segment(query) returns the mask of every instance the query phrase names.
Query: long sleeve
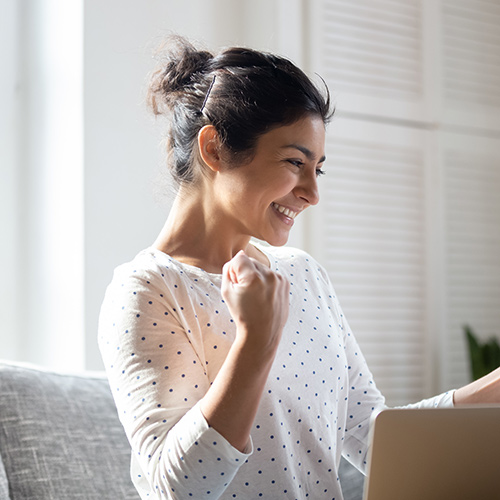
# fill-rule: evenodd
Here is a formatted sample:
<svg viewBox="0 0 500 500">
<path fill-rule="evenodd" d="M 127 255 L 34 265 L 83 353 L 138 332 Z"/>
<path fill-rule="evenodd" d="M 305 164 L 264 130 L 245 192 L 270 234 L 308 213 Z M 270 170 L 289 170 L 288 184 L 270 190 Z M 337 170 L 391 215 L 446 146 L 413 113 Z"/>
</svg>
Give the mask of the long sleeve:
<svg viewBox="0 0 500 500">
<path fill-rule="evenodd" d="M 107 292 L 100 316 L 99 344 L 120 418 L 132 448 L 132 479 L 144 498 L 174 499 L 197 498 L 219 498 L 248 455 L 235 449 L 218 433 L 208 425 L 197 404 L 211 385 L 210 369 L 204 355 L 206 346 L 199 338 L 199 330 L 211 328 L 200 323 L 198 315 L 190 315 L 193 298 L 184 287 L 181 278 L 168 283 L 167 269 L 145 272 L 125 266 L 118 270 Z M 221 357 L 225 356 L 221 345 Z"/>
<path fill-rule="evenodd" d="M 369 452 L 369 433 L 372 421 L 377 414 L 388 407 L 383 396 L 377 388 L 373 377 L 341 307 L 332 285 L 325 270 L 320 267 L 321 274 L 330 290 L 333 304 L 336 309 L 336 316 L 339 320 L 339 328 L 344 332 L 344 347 L 346 356 L 349 385 L 348 395 L 346 396 L 347 406 L 345 418 L 346 426 L 342 454 L 363 473 L 366 471 L 367 459 Z M 453 390 L 421 401 L 401 407 L 408 409 L 449 407 L 453 406 Z"/>
<path fill-rule="evenodd" d="M 343 313 L 338 300 L 334 296 L 334 301 L 340 321 L 339 326 L 344 334 L 344 346 L 347 362 L 347 367 L 349 390 L 348 390 L 345 420 L 346 424 L 342 454 L 361 471 L 365 473 L 369 446 L 369 433 L 372 420 L 380 411 L 386 408 L 385 399 L 376 386 L 366 361 Z"/>
</svg>

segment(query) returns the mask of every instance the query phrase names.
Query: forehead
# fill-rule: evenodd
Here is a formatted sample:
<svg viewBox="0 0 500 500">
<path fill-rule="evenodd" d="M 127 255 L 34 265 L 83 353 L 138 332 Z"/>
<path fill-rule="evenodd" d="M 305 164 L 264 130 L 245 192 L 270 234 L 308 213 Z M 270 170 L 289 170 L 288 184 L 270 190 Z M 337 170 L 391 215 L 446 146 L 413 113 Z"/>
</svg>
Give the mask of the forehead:
<svg viewBox="0 0 500 500">
<path fill-rule="evenodd" d="M 257 143 L 257 149 L 296 149 L 300 151 L 311 159 L 318 159 L 324 156 L 325 138 L 325 125 L 320 117 L 314 115 L 304 117 L 291 124 L 277 127 L 261 136 Z"/>
</svg>

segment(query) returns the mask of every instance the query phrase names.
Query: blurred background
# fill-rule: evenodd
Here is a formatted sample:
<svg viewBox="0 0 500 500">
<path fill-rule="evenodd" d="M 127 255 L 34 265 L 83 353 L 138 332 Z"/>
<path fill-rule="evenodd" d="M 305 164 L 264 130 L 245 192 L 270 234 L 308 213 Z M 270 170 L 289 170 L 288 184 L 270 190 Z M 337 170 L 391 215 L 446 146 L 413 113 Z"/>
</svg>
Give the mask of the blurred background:
<svg viewBox="0 0 500 500">
<path fill-rule="evenodd" d="M 470 325 L 481 340 L 500 335 L 500 6 L 500 0 L 117 0 L 3 0 L 0 21 L 0 212 L 1 216 L 0 357 L 64 370 L 103 369 L 96 342 L 99 307 L 114 268 L 153 242 L 166 217 L 174 192 L 166 178 L 161 140 L 165 124 L 152 118 L 143 104 L 148 74 L 153 68 L 152 52 L 166 34 L 177 33 L 210 50 L 236 44 L 277 52 L 292 59 L 317 81 L 326 80 L 338 110 L 328 130 L 326 176 L 321 179 L 322 202 L 298 219 L 289 244 L 307 249 L 328 269 L 347 316 L 378 383 L 390 404 L 404 404 L 468 382 L 471 376 L 463 325 Z"/>
</svg>

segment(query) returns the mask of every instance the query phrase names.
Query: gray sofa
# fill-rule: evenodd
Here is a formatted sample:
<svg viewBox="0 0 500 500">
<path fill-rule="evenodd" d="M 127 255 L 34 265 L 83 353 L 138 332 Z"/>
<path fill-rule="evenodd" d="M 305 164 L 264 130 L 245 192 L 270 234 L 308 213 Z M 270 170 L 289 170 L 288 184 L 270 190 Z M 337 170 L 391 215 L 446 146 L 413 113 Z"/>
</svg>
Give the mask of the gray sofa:
<svg viewBox="0 0 500 500">
<path fill-rule="evenodd" d="M 102 374 L 83 374 L 79 375 L 53 372 L 36 367 L 0 361 L 0 500 L 140 500 L 131 482 L 129 474 L 130 452 L 129 445 L 118 418 L 107 380 Z M 359 472 L 343 461 L 341 467 L 341 476 L 346 500 L 356 500 L 362 497 L 363 478 Z"/>
</svg>

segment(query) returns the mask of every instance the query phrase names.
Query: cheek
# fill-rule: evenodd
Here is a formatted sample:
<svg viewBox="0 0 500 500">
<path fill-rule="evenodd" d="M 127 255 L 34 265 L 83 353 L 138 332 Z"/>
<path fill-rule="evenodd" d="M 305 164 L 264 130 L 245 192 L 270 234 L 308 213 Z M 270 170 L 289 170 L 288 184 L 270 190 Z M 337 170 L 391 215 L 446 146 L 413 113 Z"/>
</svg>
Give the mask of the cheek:
<svg viewBox="0 0 500 500">
<path fill-rule="evenodd" d="M 278 168 L 270 166 L 266 169 L 262 169 L 258 172 L 253 171 L 253 175 L 234 175 L 225 185 L 223 190 L 233 204 L 257 207 L 262 206 L 268 206 L 273 202 L 289 194 L 294 188 L 296 184 L 296 176 L 288 170 L 278 169 L 281 171 L 277 172 Z"/>
<path fill-rule="evenodd" d="M 274 194 L 275 199 L 286 196 L 292 192 L 296 186 L 297 182 L 297 178 L 292 172 L 286 172 L 281 175 L 271 180 L 267 184 L 267 188 L 270 194 Z"/>
</svg>

